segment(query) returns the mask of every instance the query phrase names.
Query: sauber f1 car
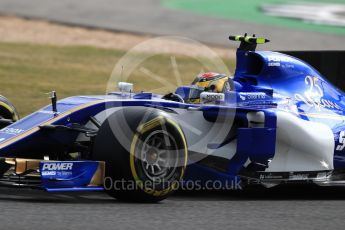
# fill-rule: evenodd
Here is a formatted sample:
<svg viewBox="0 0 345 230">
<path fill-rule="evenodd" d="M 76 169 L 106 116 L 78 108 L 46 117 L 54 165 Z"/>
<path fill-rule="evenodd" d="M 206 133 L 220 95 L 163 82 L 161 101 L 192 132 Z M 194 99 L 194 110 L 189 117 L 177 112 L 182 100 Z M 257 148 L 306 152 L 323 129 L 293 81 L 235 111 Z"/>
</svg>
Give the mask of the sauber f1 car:
<svg viewBox="0 0 345 230">
<path fill-rule="evenodd" d="M 230 40 L 239 41 L 236 70 L 233 76 L 209 72 L 198 76 L 191 85 L 181 86 L 174 92 L 163 96 L 146 92 L 132 93 L 133 84 L 123 82 L 119 83 L 119 91 L 101 96 L 76 96 L 57 101 L 55 91 L 51 96 L 51 104 L 21 119 L 12 104 L 5 97 L 0 97 L 0 185 L 35 188 L 53 192 L 76 191 L 104 191 L 118 199 L 145 202 L 156 202 L 165 198 L 187 181 L 203 184 L 214 181 L 224 184 L 236 181 L 242 186 L 259 185 L 270 187 L 285 183 L 314 183 L 322 186 L 345 185 L 345 94 L 332 85 L 315 69 L 297 58 L 276 52 L 256 51 L 256 46 L 269 41 L 263 37 L 245 36 L 229 36 Z"/>
</svg>

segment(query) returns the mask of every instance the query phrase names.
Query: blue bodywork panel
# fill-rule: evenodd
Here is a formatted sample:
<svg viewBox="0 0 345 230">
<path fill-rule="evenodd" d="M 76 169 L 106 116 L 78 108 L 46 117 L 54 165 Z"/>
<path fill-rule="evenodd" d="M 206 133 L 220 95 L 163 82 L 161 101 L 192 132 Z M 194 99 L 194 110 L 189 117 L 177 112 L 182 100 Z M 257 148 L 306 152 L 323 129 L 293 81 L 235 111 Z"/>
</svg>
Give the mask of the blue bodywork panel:
<svg viewBox="0 0 345 230">
<path fill-rule="evenodd" d="M 304 120 L 322 123 L 328 126 L 333 130 L 335 140 L 335 146 L 343 145 L 339 141 L 340 132 L 345 129 L 345 120 L 344 115 L 345 102 L 344 93 L 338 89 L 325 79 L 319 72 L 309 65 L 302 61 L 294 57 L 276 52 L 264 51 L 237 51 L 237 62 L 236 71 L 234 77 L 235 81 L 241 82 L 241 90 L 247 91 L 251 91 L 253 84 L 266 88 L 273 89 L 274 92 L 284 96 L 288 103 L 277 103 L 279 108 L 292 113 Z M 345 169 L 345 150 L 334 150 L 334 169 Z"/>
</svg>

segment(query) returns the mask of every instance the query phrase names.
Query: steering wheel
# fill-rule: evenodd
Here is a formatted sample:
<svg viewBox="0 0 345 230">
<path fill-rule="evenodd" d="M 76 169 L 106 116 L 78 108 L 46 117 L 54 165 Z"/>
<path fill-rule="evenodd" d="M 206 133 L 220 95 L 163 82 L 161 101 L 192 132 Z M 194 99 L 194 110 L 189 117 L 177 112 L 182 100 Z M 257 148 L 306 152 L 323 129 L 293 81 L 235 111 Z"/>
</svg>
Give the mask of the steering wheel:
<svg viewBox="0 0 345 230">
<path fill-rule="evenodd" d="M 185 103 L 184 99 L 179 95 L 174 93 L 169 93 L 165 95 L 161 98 L 163 99 L 173 101 L 184 103 Z"/>
</svg>

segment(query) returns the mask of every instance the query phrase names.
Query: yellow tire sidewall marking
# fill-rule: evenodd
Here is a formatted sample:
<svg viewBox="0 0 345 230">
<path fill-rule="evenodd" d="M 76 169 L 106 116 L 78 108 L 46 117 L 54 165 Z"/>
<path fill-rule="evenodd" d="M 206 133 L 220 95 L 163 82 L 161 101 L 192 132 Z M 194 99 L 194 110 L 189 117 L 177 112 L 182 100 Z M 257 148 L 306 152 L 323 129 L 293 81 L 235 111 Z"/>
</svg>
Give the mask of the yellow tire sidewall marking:
<svg viewBox="0 0 345 230">
<path fill-rule="evenodd" d="M 18 118 L 17 114 L 16 114 L 14 109 L 6 103 L 1 101 L 0 102 L 0 107 L 3 107 L 9 111 L 12 115 L 12 119 L 13 121 L 17 121 L 18 119 Z"/>
<path fill-rule="evenodd" d="M 178 132 L 183 141 L 184 153 L 185 158 L 184 161 L 184 166 L 181 171 L 181 175 L 179 179 L 181 180 L 183 177 L 186 165 L 187 165 L 188 156 L 187 143 L 182 130 L 176 122 L 168 118 L 161 116 L 159 116 L 143 124 L 138 127 L 137 132 L 134 136 L 130 148 L 130 167 L 132 175 L 135 181 L 137 186 L 138 186 L 146 193 L 155 196 L 162 196 L 177 188 L 178 186 L 178 181 L 174 181 L 170 187 L 166 189 L 160 191 L 151 189 L 144 187 L 143 182 L 139 177 L 136 170 L 135 165 L 135 151 L 139 137 L 139 136 L 152 129 L 160 125 L 167 123 L 171 124 Z"/>
</svg>

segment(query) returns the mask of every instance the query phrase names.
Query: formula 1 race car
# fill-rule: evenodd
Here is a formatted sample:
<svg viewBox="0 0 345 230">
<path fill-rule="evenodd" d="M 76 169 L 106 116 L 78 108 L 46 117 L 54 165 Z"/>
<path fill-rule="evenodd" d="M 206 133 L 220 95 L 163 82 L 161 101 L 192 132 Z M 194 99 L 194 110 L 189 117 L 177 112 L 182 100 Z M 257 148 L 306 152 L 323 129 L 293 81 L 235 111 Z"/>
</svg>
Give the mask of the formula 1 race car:
<svg viewBox="0 0 345 230">
<path fill-rule="evenodd" d="M 237 64 L 234 76 L 210 72 L 199 75 L 191 85 L 177 87 L 175 92 L 163 96 L 146 92 L 132 93 L 133 85 L 125 82 L 119 83 L 119 91 L 101 96 L 76 96 L 57 101 L 55 91 L 51 96 L 51 104 L 20 120 L 13 105 L 5 97 L 0 97 L 0 175 L 0 185 L 35 188 L 52 192 L 75 191 L 105 191 L 116 199 L 145 202 L 155 202 L 164 199 L 181 186 L 192 182 L 202 187 L 217 182 L 223 190 L 224 185 L 234 184 L 244 186 L 259 185 L 270 187 L 285 183 L 313 183 L 326 186 L 345 184 L 345 102 L 344 93 L 332 85 L 311 66 L 296 58 L 281 53 L 265 51 L 255 51 L 257 45 L 269 42 L 264 38 L 244 35 L 228 37 L 241 43 L 237 51 Z"/>
</svg>

